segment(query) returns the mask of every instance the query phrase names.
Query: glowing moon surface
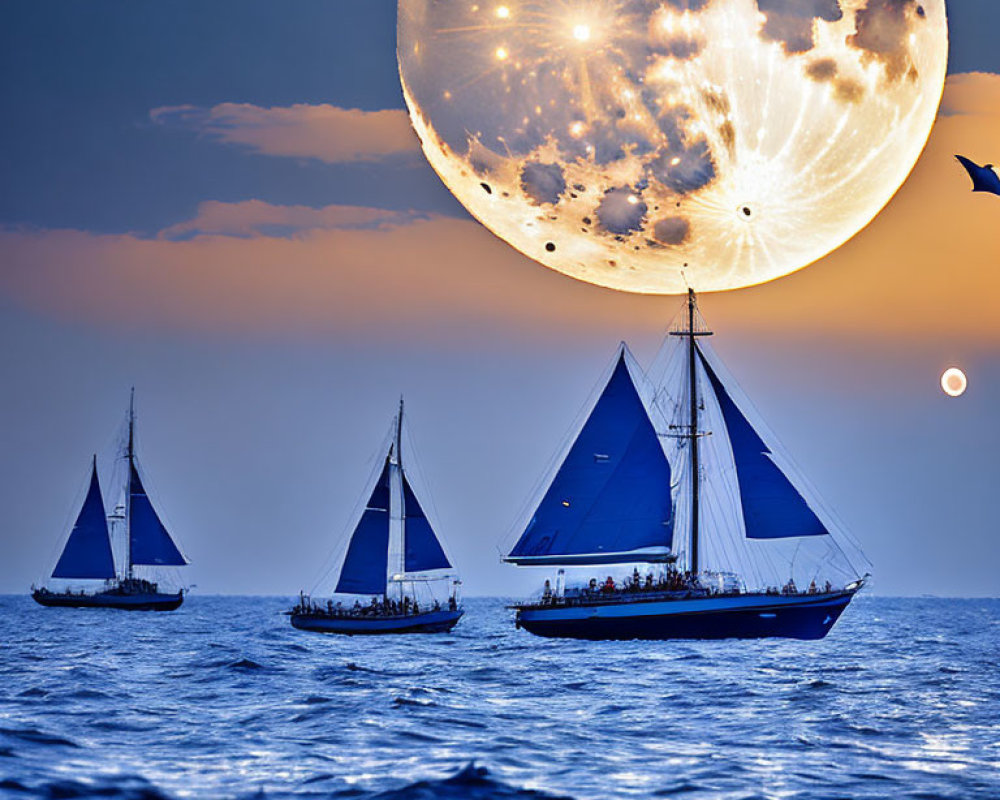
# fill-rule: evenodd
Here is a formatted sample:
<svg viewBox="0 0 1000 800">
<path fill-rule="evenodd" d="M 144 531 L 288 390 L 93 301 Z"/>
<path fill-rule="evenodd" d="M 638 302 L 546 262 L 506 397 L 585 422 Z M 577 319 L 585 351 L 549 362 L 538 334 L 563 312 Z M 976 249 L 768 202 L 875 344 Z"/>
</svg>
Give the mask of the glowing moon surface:
<svg viewBox="0 0 1000 800">
<path fill-rule="evenodd" d="M 805 266 L 840 246 L 873 219 L 904 181 L 926 143 L 943 90 L 947 57 L 945 0 L 508 0 L 502 3 L 461 0 L 399 0 L 398 55 L 405 98 L 428 160 L 457 198 L 490 230 L 530 257 L 572 277 L 621 290 L 656 293 L 730 289 L 770 280 Z"/>
<path fill-rule="evenodd" d="M 941 387 L 946 394 L 952 397 L 957 397 L 962 395 L 967 390 L 968 384 L 967 376 L 961 369 L 953 367 L 948 369 L 942 374 L 941 381 Z"/>
</svg>

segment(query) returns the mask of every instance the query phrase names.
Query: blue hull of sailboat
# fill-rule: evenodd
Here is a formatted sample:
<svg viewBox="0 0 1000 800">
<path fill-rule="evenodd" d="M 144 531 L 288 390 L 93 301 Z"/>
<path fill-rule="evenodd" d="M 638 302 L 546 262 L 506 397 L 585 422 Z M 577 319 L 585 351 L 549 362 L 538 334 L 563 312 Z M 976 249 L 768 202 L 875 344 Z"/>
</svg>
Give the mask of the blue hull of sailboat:
<svg viewBox="0 0 1000 800">
<path fill-rule="evenodd" d="M 757 594 L 656 599 L 616 599 L 569 605 L 526 605 L 517 607 L 517 626 L 539 636 L 596 640 L 632 640 L 763 638 L 777 637 L 811 640 L 824 638 L 854 596 L 853 590 L 829 593 L 774 596 Z"/>
<path fill-rule="evenodd" d="M 36 591 L 31 594 L 37 603 L 48 607 L 103 608 L 126 610 L 157 611 L 172 611 L 180 607 L 183 602 L 183 591 L 175 594 L 153 593 L 145 593 L 125 594 L 108 592 L 104 593 L 84 594 Z"/>
<path fill-rule="evenodd" d="M 320 614 L 291 614 L 291 624 L 298 629 L 316 632 L 357 635 L 419 633 L 444 633 L 450 631 L 457 623 L 463 614 L 463 609 L 433 611 L 414 615 L 378 617 L 374 616 L 343 616 L 339 617 Z"/>
</svg>

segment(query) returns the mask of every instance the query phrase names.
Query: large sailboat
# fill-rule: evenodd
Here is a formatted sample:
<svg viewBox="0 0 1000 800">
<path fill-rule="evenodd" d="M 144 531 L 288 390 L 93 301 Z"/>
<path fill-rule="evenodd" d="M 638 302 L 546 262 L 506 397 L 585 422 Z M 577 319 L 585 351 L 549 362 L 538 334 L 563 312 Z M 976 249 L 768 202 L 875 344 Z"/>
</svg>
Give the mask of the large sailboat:
<svg viewBox="0 0 1000 800">
<path fill-rule="evenodd" d="M 431 633 L 449 632 L 464 614 L 456 595 L 460 582 L 415 493 L 403 460 L 403 403 L 401 399 L 376 479 L 366 492 L 368 499 L 350 537 L 334 593 L 353 599 L 353 603 L 330 599 L 323 604 L 302 593 L 297 604 L 289 613 L 293 627 L 316 632 L 350 634 Z M 433 597 L 432 586 L 444 582 L 450 583 L 449 597 L 444 602 Z"/>
<path fill-rule="evenodd" d="M 111 515 L 106 515 L 95 455 L 92 462 L 90 484 L 82 507 L 51 577 L 60 582 L 60 588 L 32 588 L 32 597 L 41 605 L 53 607 L 93 607 L 129 610 L 174 610 L 183 603 L 183 588 L 173 592 L 162 592 L 158 583 L 137 575 L 135 567 L 180 567 L 188 563 L 159 518 L 144 488 L 135 451 L 134 390 L 129 407 L 124 498 Z M 112 543 L 112 532 L 123 532 L 123 554 L 117 566 Z M 87 581 L 75 589 L 73 581 Z"/>
<path fill-rule="evenodd" d="M 540 599 L 515 605 L 517 626 L 540 636 L 588 639 L 704 639 L 782 637 L 816 640 L 825 636 L 866 580 L 852 564 L 864 555 L 846 552 L 853 545 L 807 488 L 762 423 L 751 422 L 752 410 L 705 341 L 711 335 L 698 311 L 695 294 L 690 291 L 684 320 L 671 331 L 656 364 L 658 377 L 644 374 L 623 342 L 588 416 L 545 486 L 540 499 L 505 561 L 518 565 L 559 567 L 554 586 L 548 579 Z M 624 574 L 567 585 L 566 571 L 597 567 Z"/>
</svg>

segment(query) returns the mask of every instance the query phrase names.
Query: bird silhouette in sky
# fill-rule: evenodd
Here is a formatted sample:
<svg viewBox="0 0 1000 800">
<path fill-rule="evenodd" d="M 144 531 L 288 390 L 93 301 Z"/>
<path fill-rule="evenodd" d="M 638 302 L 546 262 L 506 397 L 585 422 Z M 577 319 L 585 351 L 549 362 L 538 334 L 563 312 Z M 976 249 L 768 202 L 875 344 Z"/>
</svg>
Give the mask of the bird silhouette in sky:
<svg viewBox="0 0 1000 800">
<path fill-rule="evenodd" d="M 1000 178 L 994 170 L 992 164 L 980 166 L 971 160 L 960 155 L 955 155 L 956 159 L 962 164 L 972 180 L 974 192 L 988 192 L 1000 196 Z"/>
</svg>

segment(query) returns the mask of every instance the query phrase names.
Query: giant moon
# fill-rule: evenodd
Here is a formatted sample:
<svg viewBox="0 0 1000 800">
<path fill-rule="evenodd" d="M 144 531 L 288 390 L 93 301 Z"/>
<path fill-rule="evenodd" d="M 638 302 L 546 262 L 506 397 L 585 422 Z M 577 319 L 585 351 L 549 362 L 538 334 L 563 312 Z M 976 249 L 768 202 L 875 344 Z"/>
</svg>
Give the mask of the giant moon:
<svg viewBox="0 0 1000 800">
<path fill-rule="evenodd" d="M 625 291 L 664 294 L 732 289 L 767 281 L 797 270 L 831 252 L 870 222 L 904 182 L 926 143 L 943 90 L 947 58 L 947 20 L 942 0 L 399 0 L 398 55 L 404 96 L 427 158 L 454 195 L 486 227 L 531 258 L 574 278 Z"/>
</svg>

